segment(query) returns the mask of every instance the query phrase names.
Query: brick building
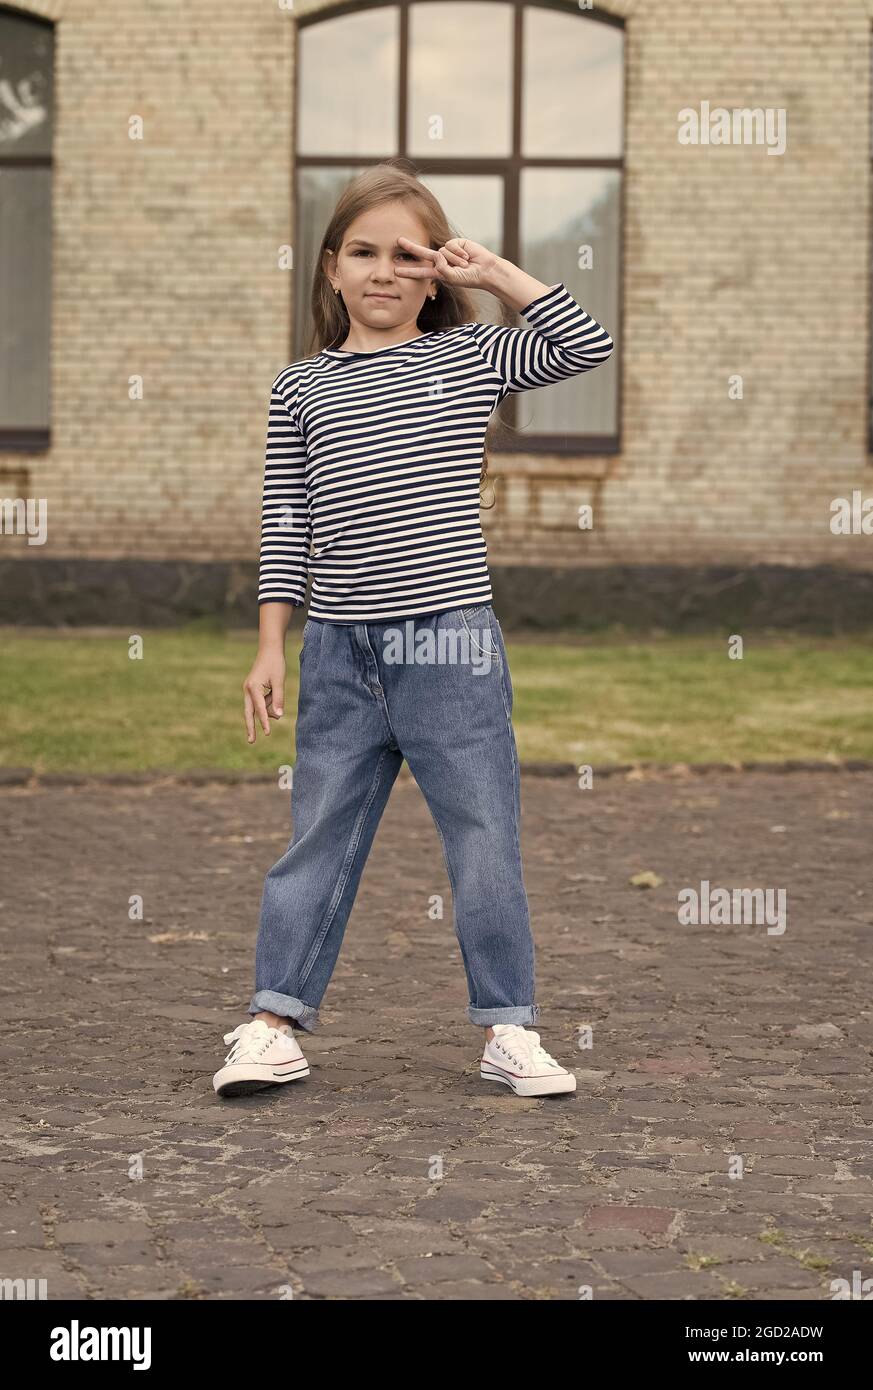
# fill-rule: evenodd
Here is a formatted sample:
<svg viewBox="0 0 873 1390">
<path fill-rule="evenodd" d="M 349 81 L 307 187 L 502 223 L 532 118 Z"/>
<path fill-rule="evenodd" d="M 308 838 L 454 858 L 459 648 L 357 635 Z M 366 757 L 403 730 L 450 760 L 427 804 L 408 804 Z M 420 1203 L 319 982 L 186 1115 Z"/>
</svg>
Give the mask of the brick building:
<svg viewBox="0 0 873 1390">
<path fill-rule="evenodd" d="M 512 620 L 803 623 L 849 627 L 873 618 L 873 513 L 870 438 L 870 144 L 872 0 L 740 0 L 729 6 L 689 0 L 617 0 L 605 7 L 512 0 L 395 0 L 383 5 L 272 0 L 38 0 L 0 8 L 0 562 L 3 621 L 161 621 L 205 611 L 252 623 L 268 386 L 284 364 L 302 354 L 313 252 L 339 187 L 357 167 L 400 152 L 412 157 L 460 232 L 494 247 L 549 284 L 560 280 L 614 335 L 617 350 L 603 371 L 520 398 L 514 423 L 524 434 L 489 456 L 498 505 L 483 512 L 498 611 Z M 841 530 L 833 516 L 841 497 L 855 520 Z M 39 499 L 46 499 L 48 528 L 38 533 Z"/>
</svg>

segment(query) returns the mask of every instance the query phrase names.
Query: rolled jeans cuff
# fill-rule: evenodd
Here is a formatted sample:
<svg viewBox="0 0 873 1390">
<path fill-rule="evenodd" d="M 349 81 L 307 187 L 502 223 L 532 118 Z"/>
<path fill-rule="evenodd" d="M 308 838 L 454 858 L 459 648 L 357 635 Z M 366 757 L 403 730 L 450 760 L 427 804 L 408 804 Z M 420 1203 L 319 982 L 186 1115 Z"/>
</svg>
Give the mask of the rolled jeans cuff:
<svg viewBox="0 0 873 1390">
<path fill-rule="evenodd" d="M 532 1005 L 490 1008 L 481 1008 L 470 1005 L 467 1009 L 467 1016 L 470 1022 L 479 1026 L 491 1026 L 496 1023 L 523 1024 L 535 1023 L 538 1019 L 540 1011 L 537 1004 Z"/>
<path fill-rule="evenodd" d="M 260 990 L 253 995 L 248 1011 L 252 1015 L 262 1011 L 271 1012 L 283 1017 L 291 1018 L 307 1031 L 315 1033 L 319 1026 L 319 1010 L 294 997 L 269 990 Z"/>
</svg>

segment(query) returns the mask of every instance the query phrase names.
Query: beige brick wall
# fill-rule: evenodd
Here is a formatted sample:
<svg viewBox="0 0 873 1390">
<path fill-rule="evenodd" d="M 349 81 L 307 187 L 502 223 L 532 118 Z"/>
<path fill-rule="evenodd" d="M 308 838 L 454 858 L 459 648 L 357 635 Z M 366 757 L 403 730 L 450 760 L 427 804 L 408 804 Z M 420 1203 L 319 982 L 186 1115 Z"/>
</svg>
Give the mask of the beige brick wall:
<svg viewBox="0 0 873 1390">
<path fill-rule="evenodd" d="M 831 535 L 829 501 L 858 487 L 873 496 L 867 441 L 870 227 L 870 1 L 740 0 L 725 6 L 690 0 L 624 0 L 607 8 L 627 16 L 627 121 L 624 277 L 622 453 L 604 458 L 491 457 L 491 472 L 500 475 L 497 509 L 483 511 L 491 562 L 578 565 L 618 562 L 837 564 L 873 568 L 873 537 Z M 49 544 L 37 549 L 0 537 L 4 551 L 31 556 L 255 559 L 268 385 L 288 359 L 292 276 L 277 266 L 279 247 L 292 241 L 291 126 L 294 21 L 274 0 L 113 0 L 44 0 L 31 10 L 57 20 L 52 447 L 46 455 L 0 454 L 0 469 L 28 468 L 29 495 L 49 499 Z M 788 109 L 788 151 L 774 158 L 760 146 L 681 146 L 676 139 L 678 111 L 701 103 Z M 594 531 L 578 529 L 579 504 L 595 507 Z M 728 400 L 728 377 L 744 377 L 744 400 Z M 128 400 L 129 377 L 143 376 L 144 400 Z M 144 117 L 145 140 L 128 139 L 130 117 Z"/>
</svg>

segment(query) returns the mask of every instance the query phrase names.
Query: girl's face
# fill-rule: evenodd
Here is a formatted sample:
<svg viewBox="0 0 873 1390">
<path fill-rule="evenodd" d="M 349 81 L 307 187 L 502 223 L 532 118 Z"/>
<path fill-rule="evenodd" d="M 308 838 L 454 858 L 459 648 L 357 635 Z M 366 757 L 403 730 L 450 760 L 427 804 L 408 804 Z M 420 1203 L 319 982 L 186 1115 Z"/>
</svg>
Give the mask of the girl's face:
<svg viewBox="0 0 873 1390">
<path fill-rule="evenodd" d="M 414 326 L 426 297 L 433 289 L 436 282 L 430 279 L 398 276 L 395 269 L 401 265 L 423 265 L 423 259 L 397 245 L 400 235 L 425 246 L 429 244 L 428 234 L 422 222 L 405 203 L 395 202 L 373 208 L 355 219 L 346 231 L 338 256 L 330 252 L 325 267 L 333 288 L 339 288 L 351 321 L 370 328 L 392 328 Z"/>
</svg>

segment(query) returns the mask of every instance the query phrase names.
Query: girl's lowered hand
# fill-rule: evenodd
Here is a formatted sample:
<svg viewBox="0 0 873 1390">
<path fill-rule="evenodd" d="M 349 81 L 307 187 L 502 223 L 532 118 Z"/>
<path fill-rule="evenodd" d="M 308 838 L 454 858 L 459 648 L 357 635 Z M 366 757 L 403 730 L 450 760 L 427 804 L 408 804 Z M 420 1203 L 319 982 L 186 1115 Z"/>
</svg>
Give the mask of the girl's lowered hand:
<svg viewBox="0 0 873 1390">
<path fill-rule="evenodd" d="M 436 279 L 445 283 L 471 288 L 490 289 L 490 282 L 501 259 L 483 246 L 467 238 L 452 238 L 441 248 L 437 250 L 418 244 L 403 236 L 398 236 L 398 244 L 404 249 L 421 257 L 427 264 L 422 266 L 398 265 L 395 273 L 399 276 L 420 279 Z"/>
<path fill-rule="evenodd" d="M 253 743 L 256 737 L 255 722 L 256 714 L 266 736 L 270 734 L 269 720 L 281 717 L 283 710 L 283 699 L 286 665 L 283 650 L 274 652 L 259 652 L 255 662 L 243 685 L 244 699 L 244 714 L 249 743 Z"/>
</svg>

